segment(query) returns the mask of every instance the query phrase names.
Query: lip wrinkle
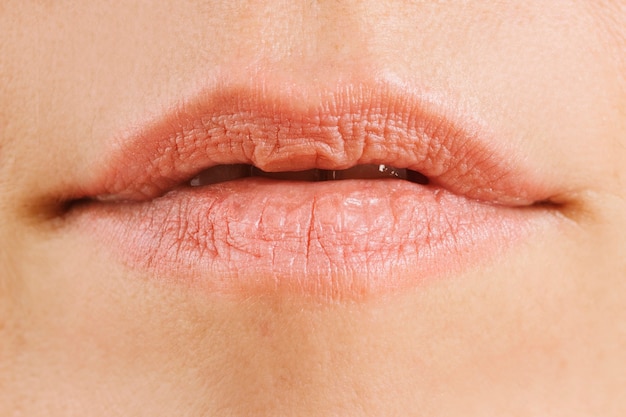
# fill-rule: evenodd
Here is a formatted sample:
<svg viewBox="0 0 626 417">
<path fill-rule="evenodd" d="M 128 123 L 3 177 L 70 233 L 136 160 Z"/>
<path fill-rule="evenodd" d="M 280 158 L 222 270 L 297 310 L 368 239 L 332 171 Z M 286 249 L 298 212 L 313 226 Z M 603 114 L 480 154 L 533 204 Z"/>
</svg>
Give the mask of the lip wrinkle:
<svg viewBox="0 0 626 417">
<path fill-rule="evenodd" d="M 292 89 L 225 86 L 209 89 L 154 122 L 144 125 L 103 158 L 100 179 L 83 187 L 79 196 L 88 200 L 68 213 L 67 224 L 99 245 L 129 269 L 152 279 L 162 279 L 219 294 L 248 297 L 258 293 L 288 293 L 335 300 L 354 299 L 415 287 L 431 279 L 463 273 L 476 265 L 499 259 L 505 250 L 551 223 L 556 216 L 538 204 L 553 195 L 521 155 L 471 117 L 458 113 L 455 105 L 430 99 L 384 83 L 344 85 L 333 91 L 296 92 Z M 341 170 L 364 164 L 381 164 L 420 172 L 432 181 L 427 186 L 395 178 L 308 182 L 249 177 L 200 187 L 180 186 L 208 168 L 225 164 L 245 164 L 273 172 L 314 169 Z"/>
<path fill-rule="evenodd" d="M 297 171 L 312 169 L 341 170 L 364 164 L 384 164 L 420 172 L 433 183 L 454 193 L 475 199 L 507 205 L 522 206 L 546 199 L 548 195 L 531 170 L 523 167 L 517 154 L 503 149 L 503 140 L 496 140 L 481 124 L 466 116 L 455 113 L 454 106 L 445 107 L 438 103 L 386 84 L 357 84 L 319 93 L 316 102 L 306 98 L 299 100 L 277 89 L 270 94 L 266 88 L 259 92 L 253 87 L 210 90 L 172 111 L 164 118 L 138 130 L 122 140 L 123 146 L 110 154 L 106 170 L 98 181 L 84 188 L 85 194 L 103 201 L 148 200 L 164 194 L 203 171 L 216 165 L 249 164 L 268 172 Z"/>
<path fill-rule="evenodd" d="M 477 202 L 440 189 L 436 191 L 403 181 L 390 179 L 374 181 L 354 180 L 308 184 L 281 181 L 280 196 L 274 190 L 278 182 L 257 177 L 205 187 L 193 193 L 189 190 L 176 190 L 154 200 L 116 204 L 91 204 L 72 214 L 82 228 L 102 237 L 101 242 L 107 247 L 121 249 L 125 263 L 134 269 L 147 270 L 158 276 L 175 278 L 202 286 L 208 291 L 229 294 L 282 291 L 308 294 L 323 299 L 356 298 L 401 289 L 435 276 L 454 274 L 464 270 L 467 265 L 490 259 L 533 229 L 535 216 L 525 210 Z"/>
</svg>

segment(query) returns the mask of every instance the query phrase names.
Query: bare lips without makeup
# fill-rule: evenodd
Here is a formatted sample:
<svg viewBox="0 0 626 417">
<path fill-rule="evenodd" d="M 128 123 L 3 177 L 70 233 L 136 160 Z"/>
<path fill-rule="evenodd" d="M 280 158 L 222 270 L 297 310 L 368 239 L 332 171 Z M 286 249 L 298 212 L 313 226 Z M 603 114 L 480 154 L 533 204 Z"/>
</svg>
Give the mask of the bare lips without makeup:
<svg viewBox="0 0 626 417">
<path fill-rule="evenodd" d="M 458 107 L 430 102 L 403 89 L 375 83 L 343 86 L 334 91 L 317 92 L 303 98 L 287 92 L 249 87 L 210 89 L 124 139 L 124 146 L 111 152 L 103 162 L 108 167 L 97 182 L 83 187 L 92 201 L 74 210 L 74 225 L 98 238 L 107 251 L 128 267 L 147 275 L 192 284 L 213 293 L 242 294 L 283 291 L 318 297 L 354 298 L 412 287 L 430 279 L 462 272 L 521 240 L 550 216 L 533 206 L 549 194 L 514 150 L 502 151 L 501 142 L 479 129 L 472 119 L 450 111 Z"/>
</svg>

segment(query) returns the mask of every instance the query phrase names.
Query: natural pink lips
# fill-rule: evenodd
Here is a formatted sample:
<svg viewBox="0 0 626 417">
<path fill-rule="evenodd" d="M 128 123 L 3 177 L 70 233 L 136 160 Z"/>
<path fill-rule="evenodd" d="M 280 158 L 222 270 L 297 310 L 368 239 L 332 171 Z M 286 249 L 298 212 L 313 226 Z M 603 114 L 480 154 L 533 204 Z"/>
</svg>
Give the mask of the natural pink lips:
<svg viewBox="0 0 626 417">
<path fill-rule="evenodd" d="M 335 298 L 355 298 L 414 286 L 428 278 L 459 272 L 525 236 L 544 216 L 533 204 L 548 197 L 548 193 L 513 156 L 499 153 L 492 138 L 483 134 L 476 124 L 450 113 L 449 108 L 431 104 L 390 86 L 358 84 L 319 94 L 315 100 L 298 100 L 291 95 L 246 87 L 210 91 L 125 141 L 126 147 L 110 156 L 109 169 L 98 182 L 87 186 L 85 193 L 92 201 L 75 207 L 70 218 L 80 229 L 94 231 L 101 241 L 128 266 L 153 275 L 191 282 L 210 291 L 231 294 L 277 291 Z M 219 164 L 252 164 L 266 171 L 298 171 L 310 169 L 343 169 L 362 164 L 385 164 L 421 172 L 430 179 L 430 186 L 394 179 L 309 182 L 250 178 L 193 188 L 184 184 L 203 170 Z"/>
</svg>

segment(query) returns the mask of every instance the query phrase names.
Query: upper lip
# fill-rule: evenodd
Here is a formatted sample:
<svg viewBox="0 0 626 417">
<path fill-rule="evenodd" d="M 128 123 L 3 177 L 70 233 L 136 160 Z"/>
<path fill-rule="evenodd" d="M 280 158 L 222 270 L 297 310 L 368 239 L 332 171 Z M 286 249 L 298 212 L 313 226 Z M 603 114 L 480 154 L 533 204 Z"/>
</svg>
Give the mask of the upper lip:
<svg viewBox="0 0 626 417">
<path fill-rule="evenodd" d="M 271 89 L 253 86 L 212 88 L 177 106 L 158 120 L 121 139 L 123 146 L 109 155 L 106 172 L 85 193 L 88 197 L 106 201 L 142 201 L 161 196 L 211 166 L 237 163 L 252 164 L 265 171 L 297 171 L 315 168 L 334 170 L 344 169 L 361 164 L 384 164 L 418 171 L 426 176 L 434 186 L 474 199 L 512 206 L 525 206 L 548 199 L 549 194 L 534 177 L 533 170 L 522 165 L 519 153 L 505 149 L 505 138 L 498 137 L 475 118 L 459 112 L 457 106 L 426 98 L 388 84 L 373 83 L 343 86 L 334 90 L 305 95 L 293 93 L 293 89 Z"/>
</svg>

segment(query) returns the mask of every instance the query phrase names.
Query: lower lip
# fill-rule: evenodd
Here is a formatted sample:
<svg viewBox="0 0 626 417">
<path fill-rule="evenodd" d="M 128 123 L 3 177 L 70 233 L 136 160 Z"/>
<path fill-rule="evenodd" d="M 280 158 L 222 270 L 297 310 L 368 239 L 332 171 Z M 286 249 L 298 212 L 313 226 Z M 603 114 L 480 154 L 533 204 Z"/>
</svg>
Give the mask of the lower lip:
<svg viewBox="0 0 626 417">
<path fill-rule="evenodd" d="M 178 189 L 162 197 L 144 202 L 112 203 L 91 203 L 76 207 L 71 216 L 72 222 L 83 231 L 87 229 L 127 266 L 157 276 L 193 284 L 216 293 L 248 296 L 253 293 L 282 292 L 308 295 L 320 298 L 351 299 L 414 287 L 427 280 L 459 273 L 496 256 L 505 248 L 526 236 L 542 217 L 534 207 L 515 208 L 490 204 L 468 199 L 431 186 L 425 186 L 401 180 L 348 180 L 312 183 L 249 178 L 203 187 Z"/>
</svg>

